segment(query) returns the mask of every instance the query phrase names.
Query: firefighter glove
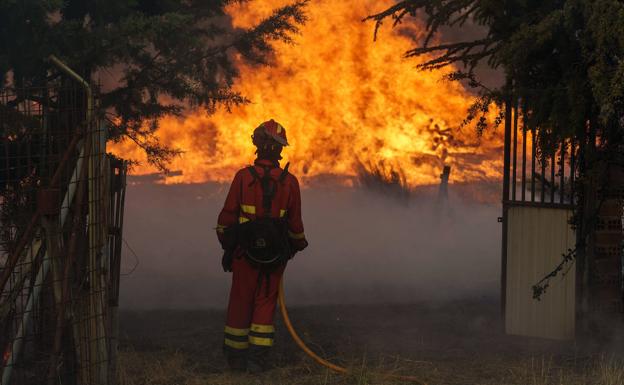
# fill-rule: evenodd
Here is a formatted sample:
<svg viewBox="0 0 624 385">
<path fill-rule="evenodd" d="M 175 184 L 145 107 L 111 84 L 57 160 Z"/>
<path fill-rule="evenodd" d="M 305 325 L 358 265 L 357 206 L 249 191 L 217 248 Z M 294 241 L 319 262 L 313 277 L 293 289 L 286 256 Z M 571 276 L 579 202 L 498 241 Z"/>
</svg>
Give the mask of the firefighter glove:
<svg viewBox="0 0 624 385">
<path fill-rule="evenodd" d="M 222 267 L 224 272 L 231 272 L 232 270 L 233 254 L 233 250 L 225 250 L 221 261 Z"/>
</svg>

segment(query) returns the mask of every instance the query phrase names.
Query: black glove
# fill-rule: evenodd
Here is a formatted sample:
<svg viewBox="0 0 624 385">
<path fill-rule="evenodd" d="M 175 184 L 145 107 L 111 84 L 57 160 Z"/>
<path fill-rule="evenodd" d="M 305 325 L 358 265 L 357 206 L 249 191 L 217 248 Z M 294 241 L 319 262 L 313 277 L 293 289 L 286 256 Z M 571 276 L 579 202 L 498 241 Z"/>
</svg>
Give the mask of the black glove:
<svg viewBox="0 0 624 385">
<path fill-rule="evenodd" d="M 308 245 L 307 239 L 303 238 L 305 239 L 297 239 L 299 240 L 291 239 L 289 240 L 291 249 L 291 254 L 289 259 L 293 259 L 297 252 L 299 252 L 305 249 Z"/>
<path fill-rule="evenodd" d="M 303 251 L 308 245 L 308 241 L 304 238 L 300 239 L 290 239 L 291 250 L 292 249 L 296 252 Z"/>
<path fill-rule="evenodd" d="M 233 254 L 233 250 L 224 250 L 224 254 L 223 254 L 221 263 L 224 272 L 231 272 L 232 270 Z"/>
<path fill-rule="evenodd" d="M 221 244 L 224 250 L 234 250 L 238 242 L 237 240 L 238 234 L 238 225 L 231 225 L 224 229 L 223 233 L 220 239 Z"/>
</svg>

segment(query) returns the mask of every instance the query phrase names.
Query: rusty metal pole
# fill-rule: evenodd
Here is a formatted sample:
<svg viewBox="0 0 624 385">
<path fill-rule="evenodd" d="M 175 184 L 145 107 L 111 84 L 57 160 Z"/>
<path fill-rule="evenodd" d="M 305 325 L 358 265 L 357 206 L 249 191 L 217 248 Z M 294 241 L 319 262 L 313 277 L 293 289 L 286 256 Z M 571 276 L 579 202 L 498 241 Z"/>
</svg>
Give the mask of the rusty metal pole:
<svg viewBox="0 0 624 385">
<path fill-rule="evenodd" d="M 65 318 L 66 318 L 66 308 L 70 299 L 69 275 L 74 262 L 77 246 L 77 240 L 80 229 L 84 224 L 82 220 L 82 208 L 86 187 L 86 167 L 81 167 L 79 171 L 79 175 L 73 189 L 76 194 L 74 207 L 75 207 L 69 245 L 67 252 L 61 284 L 61 298 L 60 305 L 57 309 L 57 314 L 54 343 L 54 350 L 50 362 L 48 381 L 50 385 L 54 384 L 55 377 L 58 375 L 59 359 L 62 354 L 62 341 Z M 67 212 L 69 206 L 64 207 Z M 62 223 L 64 223 L 65 216 Z M 85 155 L 88 156 L 86 151 Z"/>
<path fill-rule="evenodd" d="M 89 366 L 96 368 L 95 376 L 91 376 L 90 381 L 95 384 L 104 382 L 97 372 L 100 372 L 97 362 L 100 361 L 100 342 L 98 336 L 100 328 L 98 324 L 98 315 L 96 309 L 95 286 L 98 280 L 97 274 L 95 270 L 96 266 L 96 250 L 93 249 L 94 245 L 94 234 L 95 230 L 93 226 L 97 215 L 94 209 L 96 202 L 94 203 L 96 182 L 95 181 L 95 156 L 99 155 L 94 154 L 98 149 L 96 136 L 92 131 L 94 127 L 93 122 L 93 114 L 94 104 L 92 88 L 88 81 L 79 75 L 54 55 L 50 55 L 49 60 L 65 73 L 80 84 L 84 88 L 86 97 L 86 106 L 84 127 L 85 133 L 84 145 L 89 149 L 86 161 L 87 165 L 88 183 L 88 215 L 89 221 L 88 225 L 89 245 L 88 271 L 89 277 L 89 318 L 87 322 L 90 332 L 96 334 L 95 342 L 90 338 L 88 342 L 90 355 L 88 357 Z"/>
<path fill-rule="evenodd" d="M 508 78 L 507 85 L 507 90 L 508 94 L 505 103 L 505 121 L 504 144 L 504 159 L 503 182 L 502 211 L 502 237 L 501 270 L 501 312 L 503 320 L 505 319 L 506 305 L 507 268 L 507 236 L 508 227 L 507 214 L 510 189 L 509 183 L 510 179 L 511 147 L 511 131 L 512 121 L 511 112 L 512 108 L 511 91 L 511 82 Z"/>
</svg>

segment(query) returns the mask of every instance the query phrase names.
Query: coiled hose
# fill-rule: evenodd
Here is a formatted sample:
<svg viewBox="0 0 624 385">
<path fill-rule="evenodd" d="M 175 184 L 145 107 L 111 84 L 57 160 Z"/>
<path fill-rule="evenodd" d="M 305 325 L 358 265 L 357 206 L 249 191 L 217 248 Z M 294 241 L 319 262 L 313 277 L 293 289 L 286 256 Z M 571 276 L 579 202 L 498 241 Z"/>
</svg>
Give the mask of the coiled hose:
<svg viewBox="0 0 624 385">
<path fill-rule="evenodd" d="M 284 287 L 283 276 L 279 288 L 278 299 L 282 316 L 287 329 L 295 342 L 306 354 L 319 364 L 341 374 L 349 374 L 349 370 L 347 368 L 339 366 L 328 361 L 319 356 L 308 347 L 298 335 L 293 326 L 290 320 L 285 302 Z M 390 374 L 383 374 L 384 377 L 397 379 L 422 385 L 427 385 L 423 382 L 418 378 L 414 376 L 409 376 Z"/>
</svg>

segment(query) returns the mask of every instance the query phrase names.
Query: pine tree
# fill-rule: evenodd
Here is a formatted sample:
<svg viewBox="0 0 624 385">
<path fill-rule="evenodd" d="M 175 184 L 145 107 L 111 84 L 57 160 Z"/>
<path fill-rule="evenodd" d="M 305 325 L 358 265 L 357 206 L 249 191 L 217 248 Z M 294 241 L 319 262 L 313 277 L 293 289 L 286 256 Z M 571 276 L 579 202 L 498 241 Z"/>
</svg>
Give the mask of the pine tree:
<svg viewBox="0 0 624 385">
<path fill-rule="evenodd" d="M 229 4 L 242 1 L 224 0 L 0 0 L 0 87 L 36 87 L 49 83 L 49 64 L 46 59 L 51 54 L 56 55 L 87 79 L 95 82 L 97 72 L 110 71 L 121 74 L 119 83 L 99 95 L 100 105 L 109 116 L 112 140 L 128 136 L 146 151 L 150 162 L 165 169 L 168 160 L 177 154 L 177 150 L 161 146 L 155 134 L 159 118 L 165 115 L 181 115 L 186 107 L 201 107 L 210 112 L 219 105 L 228 108 L 249 102 L 246 97 L 230 89 L 238 74 L 234 59 L 235 55 L 257 64 L 266 64 L 268 55 L 272 53 L 271 40 L 290 41 L 292 35 L 305 20 L 303 10 L 307 0 L 298 0 L 290 5 L 275 10 L 273 14 L 250 29 L 234 29 L 223 9 Z"/>
<path fill-rule="evenodd" d="M 576 259 L 579 271 L 583 270 L 586 277 L 590 276 L 592 253 L 590 234 L 595 228 L 601 203 L 595 201 L 600 190 L 607 191 L 611 182 L 609 168 L 614 166 L 624 170 L 624 158 L 621 154 L 624 147 L 624 0 L 404 0 L 391 7 L 366 19 L 376 21 L 375 33 L 388 18 L 396 26 L 411 17 L 422 17 L 426 22 L 427 35 L 419 46 L 404 53 L 406 57 L 430 55 L 418 68 L 425 70 L 455 65 L 457 69 L 448 76 L 450 80 L 464 81 L 479 90 L 479 97 L 468 113 L 466 121 L 477 119 L 478 131 L 489 126 L 485 116 L 493 101 L 500 105 L 507 100 L 519 100 L 528 120 L 528 126 L 537 128 L 539 151 L 548 155 L 553 154 L 563 139 L 573 139 L 580 147 L 577 173 L 575 226 L 577 234 L 576 248 L 565 255 L 561 264 L 534 287 L 534 295 L 537 299 L 548 286 L 548 281 L 559 273 L 564 265 Z M 432 43 L 442 27 L 460 27 L 468 21 L 482 25 L 486 32 L 483 37 L 459 42 Z M 475 74 L 475 69 L 480 63 L 503 70 L 507 79 L 506 85 L 492 89 L 483 86 Z"/>
<path fill-rule="evenodd" d="M 566 137 L 582 134 L 589 122 L 595 122 L 596 135 L 614 140 L 621 136 L 624 108 L 624 2 L 619 0 L 513 0 L 507 1 L 485 0 L 405 0 L 384 11 L 366 18 L 375 21 L 377 30 L 388 18 L 396 26 L 411 16 L 425 17 L 427 34 L 421 45 L 405 52 L 406 58 L 425 54 L 434 56 L 418 66 L 423 70 L 433 69 L 455 64 L 460 68 L 448 77 L 453 80 L 467 80 L 470 85 L 480 89 L 481 100 L 477 106 L 484 110 L 491 101 L 502 102 L 503 97 L 509 94 L 524 101 L 524 109 L 530 112 L 531 124 L 542 128 L 544 137 L 548 134 Z M 433 39 L 442 27 L 461 27 L 467 20 L 485 27 L 487 33 L 481 38 L 459 42 L 432 44 Z M 503 70 L 509 81 L 508 85 L 494 89 L 484 88 L 473 70 L 481 63 Z M 474 118 L 477 111 L 473 109 L 468 118 Z"/>
</svg>

